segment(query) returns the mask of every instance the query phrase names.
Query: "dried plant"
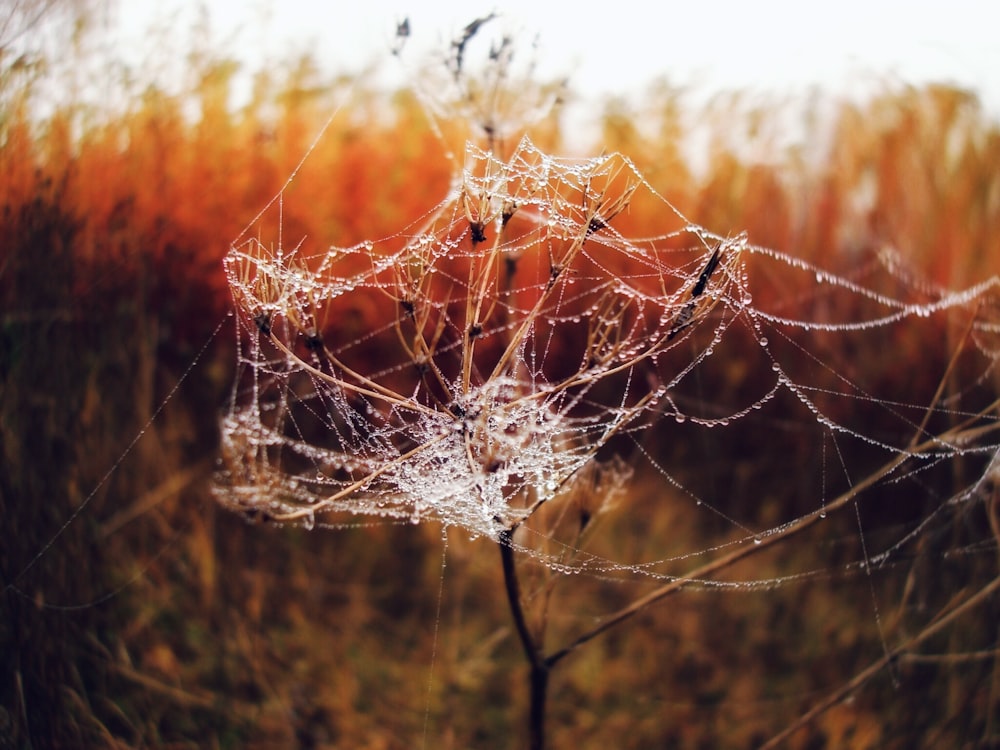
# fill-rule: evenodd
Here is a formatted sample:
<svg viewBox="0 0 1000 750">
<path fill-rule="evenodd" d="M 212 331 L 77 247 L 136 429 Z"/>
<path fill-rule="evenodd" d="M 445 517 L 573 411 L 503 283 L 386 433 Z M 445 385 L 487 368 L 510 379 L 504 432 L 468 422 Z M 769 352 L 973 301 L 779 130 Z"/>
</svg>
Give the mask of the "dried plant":
<svg viewBox="0 0 1000 750">
<path fill-rule="evenodd" d="M 514 626 L 529 666 L 531 747 L 542 748 L 550 670 L 578 647 L 694 582 L 707 583 L 745 558 L 805 532 L 829 513 L 858 503 L 859 495 L 920 459 L 990 454 L 996 401 L 967 409 L 965 423 L 937 430 L 928 421 L 942 413 L 942 390 L 935 394 L 920 425 L 890 406 L 893 427 L 915 430 L 905 446 L 841 425 L 816 403 L 820 398 L 872 398 L 799 381 L 762 332 L 770 325 L 791 345 L 799 345 L 781 329 L 834 333 L 877 328 L 911 317 L 967 307 L 996 293 L 996 278 L 959 293 L 937 288 L 934 301 L 915 303 L 886 295 L 777 251 L 750 244 L 746 233 L 724 238 L 691 221 L 655 190 L 626 156 L 616 153 L 582 161 L 556 158 L 523 137 L 507 152 L 509 130 L 496 115 L 510 101 L 505 74 L 512 55 L 508 39 L 490 51 L 491 73 L 479 87 L 466 76 L 466 46 L 491 16 L 471 23 L 451 48 L 447 66 L 460 115 L 479 124 L 485 148 L 469 142 L 449 193 L 433 210 L 401 233 L 351 246 L 314 250 L 303 241 L 292 249 L 247 238 L 233 246 L 224 263 L 241 324 L 239 376 L 222 430 L 222 462 L 215 494 L 223 504 L 257 522 L 335 527 L 357 516 L 436 523 L 497 542 Z M 825 435 L 854 437 L 893 453 L 893 459 L 814 511 L 758 535 L 727 517 L 744 535 L 735 548 L 679 577 L 581 554 L 584 539 L 621 495 L 633 469 L 620 456 L 622 446 L 635 447 L 644 428 L 664 415 L 709 426 L 730 424 L 770 401 L 785 391 L 810 410 Z M 542 586 L 543 596 L 524 595 L 517 554 L 526 553 L 550 569 L 646 575 L 658 586 L 553 651 L 545 643 L 552 582 Z M 737 320 L 770 365 L 774 383 L 743 408 L 716 417 L 685 414 L 677 394 Z M 748 260 L 752 254 L 782 266 L 788 276 L 804 272 L 846 296 L 847 322 L 806 322 L 785 316 L 780 295 L 776 307 L 752 303 Z M 634 205 L 658 209 L 660 232 L 638 238 L 622 227 Z M 962 342 L 995 336 L 995 324 L 977 313 Z M 930 624 L 898 652 L 902 653 L 938 631 Z M 996 579 L 973 597 L 977 604 L 997 587 Z M 863 565 L 871 565 L 862 531 Z"/>
<path fill-rule="evenodd" d="M 429 517 L 498 540 L 560 492 L 613 438 L 670 408 L 667 392 L 687 371 L 688 360 L 671 352 L 720 303 L 731 312 L 715 321 L 731 320 L 741 307 L 741 257 L 747 238 L 719 239 L 673 215 L 677 228 L 661 237 L 632 241 L 615 232 L 613 223 L 639 188 L 649 189 L 624 157 L 614 155 L 577 163 L 553 159 L 525 140 L 506 162 L 470 145 L 462 178 L 452 193 L 400 249 L 374 241 L 309 257 L 301 250 L 268 249 L 255 239 L 233 249 L 226 261 L 232 291 L 249 333 L 244 363 L 254 375 L 223 428 L 226 469 L 220 498 L 229 506 L 261 518 L 309 524 L 344 513 L 422 520 Z M 372 300 L 382 300 L 370 330 L 352 332 L 345 320 Z M 676 248 L 685 236 L 692 244 Z"/>
<path fill-rule="evenodd" d="M 433 57 L 426 63 L 421 65 L 414 84 L 429 114 L 446 122 L 466 127 L 470 138 L 484 141 L 489 149 L 499 154 L 515 146 L 526 129 L 555 113 L 567 95 L 567 81 L 541 82 L 537 74 L 534 49 L 527 51 L 516 43 L 516 32 L 505 25 L 505 21 L 496 12 L 471 20 L 451 41 L 443 55 Z M 397 45 L 393 53 L 399 56 L 410 35 L 411 27 L 408 19 L 397 27 Z M 500 28 L 495 36 L 489 34 L 495 27 Z"/>
<path fill-rule="evenodd" d="M 742 308 L 742 259 L 747 237 L 720 239 L 668 212 L 676 228 L 659 237 L 631 241 L 613 229 L 639 189 L 653 191 L 620 154 L 580 162 L 562 161 L 542 153 L 525 138 L 507 161 L 469 145 L 461 178 L 445 201 L 395 250 L 390 240 L 307 255 L 301 248 L 269 250 L 255 239 L 233 248 L 226 260 L 228 279 L 247 334 L 241 361 L 249 373 L 223 426 L 219 500 L 253 519 L 298 524 L 334 523 L 345 514 L 436 521 L 500 542 L 515 619 L 530 655 L 537 650 L 524 622 L 514 563 L 515 532 L 549 502 L 574 503 L 580 531 L 615 493 L 628 469 L 614 460 L 594 474 L 598 453 L 618 436 L 673 408 L 667 394 L 690 370 L 690 357 L 673 353 L 705 320 L 720 333 Z M 352 331 L 348 319 L 373 299 L 383 302 L 364 331 Z M 545 684 L 532 682 L 540 700 Z M 540 743 L 540 712 L 533 721 Z M 728 313 L 711 315 L 717 304 Z"/>
</svg>

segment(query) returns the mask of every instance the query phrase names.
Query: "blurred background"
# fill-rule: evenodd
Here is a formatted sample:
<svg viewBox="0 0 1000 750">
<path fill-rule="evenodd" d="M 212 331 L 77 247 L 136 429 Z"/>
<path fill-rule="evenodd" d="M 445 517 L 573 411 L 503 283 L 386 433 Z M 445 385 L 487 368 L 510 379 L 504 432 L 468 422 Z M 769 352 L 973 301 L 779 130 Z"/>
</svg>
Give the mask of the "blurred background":
<svg viewBox="0 0 1000 750">
<path fill-rule="evenodd" d="M 429 115 L 418 94 L 425 69 L 466 23 L 491 11 L 465 5 L 458 16 L 377 2 L 318 14 L 307 4 L 120 4 L 99 0 L 7 0 L 0 8 L 0 513 L 6 535 L 0 547 L 0 747 L 523 747 L 526 669 L 510 624 L 495 548 L 455 534 L 443 545 L 441 528 L 373 524 L 338 530 L 256 528 L 219 509 L 211 495 L 218 426 L 236 373 L 235 334 L 221 258 L 279 191 L 329 121 L 283 205 L 285 224 L 320 243 L 345 245 L 398 232 L 439 202 L 449 188 L 469 123 Z M 890 246 L 905 268 L 888 281 L 920 278 L 923 289 L 960 289 L 982 282 L 1000 270 L 1000 51 L 980 4 L 960 3 L 945 14 L 916 3 L 903 16 L 888 3 L 842 3 L 828 18 L 778 4 L 708 4 L 656 14 L 620 3 L 600 16 L 515 5 L 504 24 L 539 55 L 522 79 L 559 89 L 561 105 L 529 125 L 534 142 L 555 155 L 623 151 L 656 189 L 691 220 L 723 234 L 746 230 L 752 241 L 844 275 Z M 986 509 L 941 510 L 963 487 L 990 492 L 981 455 L 886 492 L 889 511 L 871 519 L 874 541 L 932 527 L 918 554 L 877 580 L 845 573 L 859 557 L 858 520 L 849 516 L 733 574 L 753 581 L 822 570 L 800 584 L 736 593 L 693 592 L 647 612 L 560 664 L 550 697 L 551 747 L 745 747 L 761 743 L 886 652 L 882 642 L 945 610 L 953 597 L 996 578 L 996 548 Z M 791 747 L 993 747 L 1000 736 L 996 604 L 965 619 L 937 645 L 941 660 L 900 665 L 792 737 Z M 745 523 L 768 528 L 816 509 L 823 439 L 808 415 L 769 413 L 766 423 L 656 436 L 657 458 L 727 514 L 738 496 Z M 822 339 L 823 359 L 876 396 L 928 407 L 970 313 L 959 308 L 914 327 Z M 727 536 L 717 517 L 671 500 L 660 474 L 638 471 L 633 494 L 603 534 L 611 559 L 678 558 L 678 574 Z M 583 623 L 628 602 L 638 590 L 590 579 L 573 582 L 566 606 Z M 988 404 L 999 389 L 987 346 L 964 357 L 952 390 Z M 776 278 L 763 289 L 792 316 L 815 316 L 823 301 Z M 756 384 L 734 358 L 702 400 L 739 398 Z M 859 449 L 841 459 L 857 478 L 884 458 Z M 654 235 L 656 216 L 635 212 L 628 231 Z M 403 21 L 413 37 L 393 55 Z"/>
</svg>

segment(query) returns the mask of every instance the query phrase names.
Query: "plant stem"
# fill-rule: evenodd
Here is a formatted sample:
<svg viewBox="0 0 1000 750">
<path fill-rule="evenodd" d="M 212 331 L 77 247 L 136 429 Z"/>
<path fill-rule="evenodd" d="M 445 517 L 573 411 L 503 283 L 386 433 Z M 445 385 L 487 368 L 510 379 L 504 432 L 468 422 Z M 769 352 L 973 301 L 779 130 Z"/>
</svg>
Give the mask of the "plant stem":
<svg viewBox="0 0 1000 750">
<path fill-rule="evenodd" d="M 783 743 L 794 733 L 843 700 L 862 685 L 903 655 L 912 651 L 923 643 L 939 633 L 949 624 L 974 608 L 988 601 L 1000 588 L 1000 577 L 996 577 L 988 584 L 946 614 L 942 614 L 918 634 L 892 650 L 860 672 L 839 689 L 817 704 L 785 729 L 761 746 L 761 750 L 777 747 Z"/>
<path fill-rule="evenodd" d="M 531 702 L 529 719 L 530 727 L 530 750 L 544 750 L 544 728 L 549 668 L 544 662 L 532 664 L 530 679 Z"/>
<path fill-rule="evenodd" d="M 525 618 L 517 575 L 512 539 L 514 528 L 501 532 L 498 542 L 502 561 L 505 585 L 509 604 L 516 629 L 530 667 L 529 684 L 530 682 L 529 747 L 533 750 L 544 750 L 545 705 L 550 667 L 529 629 Z"/>
<path fill-rule="evenodd" d="M 941 445 L 966 444 L 977 438 L 1000 429 L 1000 423 L 992 422 L 977 427 L 976 422 L 986 417 L 1000 407 L 1000 399 L 971 417 L 962 424 L 930 437 L 901 453 L 832 501 L 828 502 L 823 509 L 805 515 L 764 537 L 752 545 L 744 545 L 725 555 L 668 582 L 607 617 L 601 622 L 546 658 L 546 664 L 550 668 L 584 644 L 644 610 L 655 602 L 677 593 L 694 582 L 707 579 L 741 560 L 758 554 L 782 541 L 797 535 L 819 522 L 824 516 L 845 506 L 867 490 L 892 474 L 914 455 L 920 455 Z"/>
</svg>

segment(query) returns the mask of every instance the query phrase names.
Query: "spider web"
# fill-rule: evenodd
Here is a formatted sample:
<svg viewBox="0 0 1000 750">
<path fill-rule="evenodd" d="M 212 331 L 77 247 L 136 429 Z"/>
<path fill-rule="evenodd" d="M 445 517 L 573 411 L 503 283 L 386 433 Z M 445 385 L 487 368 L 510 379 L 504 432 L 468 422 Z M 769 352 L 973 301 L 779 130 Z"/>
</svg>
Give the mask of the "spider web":
<svg viewBox="0 0 1000 750">
<path fill-rule="evenodd" d="M 342 513 L 418 520 L 429 518 L 493 538 L 524 520 L 559 493 L 569 492 L 582 469 L 610 442 L 665 413 L 684 418 L 669 394 L 711 349 L 692 360 L 674 355 L 717 307 L 713 336 L 717 341 L 747 303 L 742 262 L 747 237 L 719 238 L 671 211 L 671 225 L 660 237 L 626 238 L 612 224 L 641 190 L 657 197 L 625 157 L 615 155 L 579 162 L 555 160 L 524 139 L 506 161 L 470 144 L 460 181 L 414 232 L 309 256 L 302 248 L 269 250 L 255 239 L 233 248 L 227 259 L 227 273 L 246 333 L 239 361 L 247 377 L 224 424 L 225 503 L 250 514 L 307 524 Z M 368 311 L 362 334 L 344 336 L 345 323 L 361 306 Z"/>
<path fill-rule="evenodd" d="M 393 234 L 347 247 L 284 243 L 281 199 L 275 204 L 277 242 L 242 236 L 225 259 L 239 324 L 238 373 L 222 428 L 222 458 L 215 491 L 220 503 L 253 521 L 335 529 L 370 523 L 431 523 L 510 546 L 542 571 L 530 599 L 565 637 L 549 664 L 652 603 L 684 588 L 748 592 L 832 579 L 859 578 L 866 586 L 882 656 L 871 669 L 887 670 L 996 589 L 1000 321 L 997 276 L 958 291 L 937 285 L 909 266 L 903 251 L 887 246 L 818 264 L 699 224 L 679 212 L 622 153 L 587 159 L 557 158 L 517 132 L 551 104 L 552 94 L 502 96 L 512 78 L 495 70 L 470 86 L 465 69 L 472 24 L 452 47 L 444 80 L 428 85 L 433 128 L 457 109 L 487 144 L 468 143 L 455 163 L 451 188 L 420 220 Z M 553 580 L 570 574 L 603 590 L 593 608 L 553 606 Z M 815 549 L 785 566 L 739 567 L 744 559 L 794 539 L 797 549 Z M 507 36 L 488 53 L 498 67 L 509 65 L 512 52 Z M 951 597 L 953 585 L 975 592 L 959 607 Z M 996 648 L 988 623 L 972 641 Z M 593 533 L 605 524 L 617 524 L 612 534 Z M 677 508 L 695 518 L 696 534 Z M 608 601 L 631 601 L 608 612 Z"/>
<path fill-rule="evenodd" d="M 766 441 L 776 422 L 775 410 L 796 407 L 816 426 L 809 439 L 825 456 L 811 510 L 825 514 L 826 499 L 853 482 L 845 459 L 859 444 L 902 462 L 881 481 L 914 479 L 957 458 L 977 459 L 981 474 L 951 500 L 970 499 L 995 479 L 992 386 L 997 359 L 996 278 L 959 292 L 935 288 L 906 270 L 898 254 L 886 249 L 842 276 L 737 236 L 723 237 L 686 219 L 619 153 L 581 161 L 552 157 L 524 138 L 506 159 L 470 143 L 451 191 L 421 222 L 391 237 L 316 252 L 248 239 L 232 248 L 225 265 L 243 330 L 238 353 L 240 372 L 224 428 L 218 499 L 252 519 L 305 525 L 349 523 L 356 516 L 436 522 L 491 539 L 526 524 L 538 511 L 584 494 L 603 495 L 610 508 L 634 469 L 621 455 L 638 454 L 696 503 L 720 515 L 749 542 L 781 532 L 782 526 L 752 530 L 703 489 L 674 478 L 662 464 L 663 440 L 690 442 L 682 425 L 702 429 L 734 427 L 754 415 Z M 876 391 L 843 363 L 829 361 L 823 349 L 850 337 L 859 352 L 932 318 L 961 314 L 970 320 L 962 372 L 945 398 L 920 389 L 935 385 L 943 370 L 929 371 L 906 400 Z M 630 211 L 657 213 L 664 228 L 656 236 L 628 236 Z M 613 562 L 578 555 L 575 565 L 651 575 L 657 566 Z M 949 353 L 942 348 L 926 360 L 943 369 Z M 734 365 L 752 387 L 732 387 Z M 827 471 L 835 454 L 843 467 Z"/>
</svg>

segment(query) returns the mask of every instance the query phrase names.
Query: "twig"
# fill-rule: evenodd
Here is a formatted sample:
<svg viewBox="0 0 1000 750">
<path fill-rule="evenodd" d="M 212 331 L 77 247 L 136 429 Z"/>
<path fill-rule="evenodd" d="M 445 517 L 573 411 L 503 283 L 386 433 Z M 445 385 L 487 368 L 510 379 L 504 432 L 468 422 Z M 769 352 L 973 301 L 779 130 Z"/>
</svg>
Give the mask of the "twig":
<svg viewBox="0 0 1000 750">
<path fill-rule="evenodd" d="M 1000 429 L 1000 423 L 995 423 L 970 431 L 967 426 L 996 408 L 1000 402 L 997 401 L 959 427 L 953 428 L 914 447 L 912 451 L 901 453 L 822 508 L 804 516 L 775 532 L 762 537 L 755 544 L 738 549 L 658 588 L 610 616 L 594 628 L 577 637 L 574 641 L 545 659 L 550 668 L 577 648 L 638 613 L 655 602 L 680 591 L 694 582 L 706 579 L 744 559 L 758 553 L 790 537 L 797 535 L 818 522 L 828 513 L 845 506 L 861 493 L 892 473 L 913 455 L 920 453 L 947 441 L 967 436 L 970 432 L 978 435 Z"/>
<path fill-rule="evenodd" d="M 540 647 L 531 634 L 525 618 L 516 568 L 512 539 L 514 528 L 500 532 L 498 543 L 502 561 L 506 593 L 517 632 L 530 667 L 530 702 L 529 729 L 531 750 L 542 750 L 544 746 L 544 727 L 546 695 L 551 664 L 544 657 Z"/>
<path fill-rule="evenodd" d="M 979 309 L 981 302 L 971 317 L 955 350 L 940 380 L 936 391 L 931 401 L 931 405 L 937 404 L 943 395 L 950 377 L 956 365 L 964 343 L 969 337 L 977 317 Z M 923 418 L 908 447 L 912 449 L 921 436 L 925 434 L 925 430 L 933 412 L 932 408 L 928 408 L 925 412 Z"/>
<path fill-rule="evenodd" d="M 1000 577 L 995 577 L 993 581 L 946 615 L 927 627 L 920 633 L 878 659 L 843 686 L 797 719 L 794 723 L 762 745 L 760 750 L 776 747 L 790 736 L 838 703 L 902 655 L 910 651 L 941 631 L 954 620 L 984 602 L 1000 589 Z"/>
<path fill-rule="evenodd" d="M 106 538 L 113 534 L 125 525 L 148 512 L 164 501 L 177 494 L 199 479 L 209 475 L 211 468 L 210 464 L 203 463 L 187 468 L 171 475 L 168 479 L 144 494 L 130 506 L 115 514 L 100 526 L 100 538 Z"/>
<path fill-rule="evenodd" d="M 187 708 L 200 708 L 213 710 L 225 713 L 231 713 L 224 707 L 233 705 L 233 699 L 229 696 L 221 696 L 199 692 L 193 692 L 167 684 L 159 680 L 120 664 L 114 664 L 113 669 L 116 674 L 161 696 L 180 706 Z"/>
</svg>

